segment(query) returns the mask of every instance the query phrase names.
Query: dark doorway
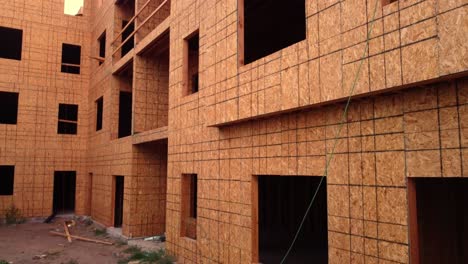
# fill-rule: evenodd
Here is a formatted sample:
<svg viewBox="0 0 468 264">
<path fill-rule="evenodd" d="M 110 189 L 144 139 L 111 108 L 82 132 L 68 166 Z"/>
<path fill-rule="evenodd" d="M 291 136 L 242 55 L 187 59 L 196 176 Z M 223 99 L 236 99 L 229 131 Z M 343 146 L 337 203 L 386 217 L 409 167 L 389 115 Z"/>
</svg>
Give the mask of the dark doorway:
<svg viewBox="0 0 468 264">
<path fill-rule="evenodd" d="M 411 192 L 409 197 L 414 197 L 416 201 L 410 198 L 410 207 L 412 209 L 411 203 L 416 203 L 416 210 L 410 211 L 411 223 L 411 233 L 412 243 L 417 243 L 419 250 L 412 247 L 412 258 L 413 262 L 418 263 L 414 258 L 419 256 L 419 263 L 426 264 L 441 264 L 445 263 L 458 264 L 464 264 L 468 263 L 468 179 L 450 178 L 419 178 L 411 180 L 409 190 L 417 194 L 414 196 Z M 413 237 L 417 231 L 417 238 Z M 415 188 L 410 188 L 412 184 Z"/>
<path fill-rule="evenodd" d="M 124 192 L 124 176 L 115 176 L 115 187 L 114 216 L 114 227 L 121 227 L 123 222 L 123 212 Z"/>
<path fill-rule="evenodd" d="M 73 213 L 75 209 L 75 202 L 76 180 L 76 171 L 55 171 L 54 176 L 53 206 L 53 212 L 56 214 Z"/>
<path fill-rule="evenodd" d="M 259 262 L 267 264 L 274 263 L 280 263 L 282 258 L 288 249 L 318 185 L 322 177 L 288 176 L 259 176 L 258 181 L 258 212 L 259 222 L 258 226 L 259 238 Z M 285 263 L 312 263 L 317 264 L 324 263 L 328 263 L 328 243 L 327 210 L 326 179 L 324 179 L 318 193 L 316 198 L 294 247 L 291 251 Z"/>
<path fill-rule="evenodd" d="M 132 93 L 130 92 L 122 92 L 121 90 L 120 94 L 119 105 L 119 119 L 118 136 L 119 138 L 129 136 L 131 135 L 132 121 Z"/>
</svg>

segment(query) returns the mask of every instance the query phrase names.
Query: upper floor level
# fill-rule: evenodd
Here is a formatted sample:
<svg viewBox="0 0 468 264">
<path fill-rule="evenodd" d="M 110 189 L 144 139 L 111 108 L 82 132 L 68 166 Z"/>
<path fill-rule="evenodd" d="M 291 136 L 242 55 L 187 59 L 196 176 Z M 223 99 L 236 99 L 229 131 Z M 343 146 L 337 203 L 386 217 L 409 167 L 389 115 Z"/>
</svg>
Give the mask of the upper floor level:
<svg viewBox="0 0 468 264">
<path fill-rule="evenodd" d="M 468 69 L 467 51 L 468 47 L 468 9 L 466 1 L 424 0 L 294 0 L 287 3 L 265 0 L 114 0 L 80 1 L 83 7 L 67 12 L 67 0 L 58 4 L 45 1 L 5 3 L 0 25 L 23 31 L 23 38 L 28 42 L 19 53 L 24 60 L 30 60 L 29 69 L 39 67 L 52 58 L 35 51 L 35 45 L 47 45 L 46 37 L 53 40 L 53 44 L 42 48 L 50 50 L 59 72 L 69 69 L 89 79 L 89 101 L 93 102 L 102 96 L 106 88 L 99 88 L 106 75 L 117 79 L 108 86 L 117 86 L 127 83 L 128 89 L 138 91 L 132 98 L 133 131 L 142 132 L 168 124 L 167 111 L 184 111 L 195 108 L 204 113 L 198 121 L 210 126 L 218 126 L 273 114 L 326 104 L 346 99 L 349 95 L 360 96 L 466 74 Z M 173 127 L 183 127 L 191 124 L 189 114 L 172 121 Z M 157 107 L 153 107 L 152 102 L 162 92 L 166 99 Z M 75 52 L 81 47 L 78 57 L 64 57 L 64 50 Z M 122 83 L 121 73 L 130 71 L 132 76 L 126 75 Z M 152 89 L 160 86 L 161 80 L 167 89 Z M 149 101 L 148 93 L 155 97 Z M 35 21 L 42 26 L 36 29 Z M 153 121 L 146 122 L 149 115 Z M 153 81 L 156 74 L 159 81 Z"/>
</svg>

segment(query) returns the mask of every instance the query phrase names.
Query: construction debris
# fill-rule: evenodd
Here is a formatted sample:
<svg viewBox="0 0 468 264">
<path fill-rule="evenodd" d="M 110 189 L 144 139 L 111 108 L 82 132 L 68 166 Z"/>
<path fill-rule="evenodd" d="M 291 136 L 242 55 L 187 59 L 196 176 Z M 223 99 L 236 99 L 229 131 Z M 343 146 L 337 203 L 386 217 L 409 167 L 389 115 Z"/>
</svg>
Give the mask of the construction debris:
<svg viewBox="0 0 468 264">
<path fill-rule="evenodd" d="M 33 260 L 36 260 L 45 258 L 48 256 L 45 254 L 40 254 L 42 255 L 37 255 L 33 257 Z"/>
<path fill-rule="evenodd" d="M 113 245 L 113 243 L 108 241 L 92 239 L 79 236 L 74 235 L 70 235 L 70 237 L 79 240 L 91 242 L 108 245 Z M 67 234 L 62 233 L 54 231 L 50 231 L 51 234 L 60 236 L 67 237 Z"/>
</svg>

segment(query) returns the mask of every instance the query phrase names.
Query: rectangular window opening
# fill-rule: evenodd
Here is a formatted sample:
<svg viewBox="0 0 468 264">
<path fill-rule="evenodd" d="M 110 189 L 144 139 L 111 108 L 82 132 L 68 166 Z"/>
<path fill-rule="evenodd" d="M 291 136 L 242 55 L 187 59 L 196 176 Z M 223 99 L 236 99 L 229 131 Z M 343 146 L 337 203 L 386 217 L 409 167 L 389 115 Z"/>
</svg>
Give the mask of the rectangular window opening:
<svg viewBox="0 0 468 264">
<path fill-rule="evenodd" d="M 0 165 L 0 195 L 13 195 L 14 185 L 14 178 L 15 166 L 9 165 Z"/>
<path fill-rule="evenodd" d="M 293 44 L 306 39 L 306 25 L 305 0 L 292 0 L 287 2 L 287 4 L 283 1 L 252 0 L 243 0 L 244 5 L 240 4 L 239 21 L 244 21 L 243 25 L 239 29 L 239 47 L 244 47 L 240 52 L 240 60 L 241 64 L 247 64 L 285 48 Z"/>
<path fill-rule="evenodd" d="M 10 28 L 6 27 L 0 27 L 0 34 L 2 41 L 0 41 L 0 58 L 10 59 L 15 60 L 21 60 L 22 56 L 22 47 L 23 31 L 19 29 Z"/>
<path fill-rule="evenodd" d="M 121 91 L 120 93 L 119 104 L 119 120 L 118 137 L 120 138 L 124 137 L 129 136 L 131 135 L 132 121 L 132 93 L 130 92 L 125 92 Z"/>
<path fill-rule="evenodd" d="M 78 105 L 68 104 L 59 104 L 58 122 L 58 126 L 57 133 L 60 134 L 77 134 L 78 109 Z"/>
<path fill-rule="evenodd" d="M 411 263 L 423 263 L 427 264 L 446 263 L 460 264 L 468 263 L 468 211 L 465 206 L 468 204 L 468 179 L 464 178 L 411 178 L 408 182 L 408 189 L 410 220 L 410 231 Z"/>
<path fill-rule="evenodd" d="M 258 254 L 259 260 L 254 260 L 254 262 L 266 263 L 279 263 L 294 237 L 298 227 L 305 213 L 315 191 L 319 185 L 321 177 L 307 176 L 268 176 L 257 176 L 258 194 L 253 196 L 259 199 L 253 203 L 258 203 L 257 211 L 253 214 L 258 216 L 258 237 L 253 241 L 258 241 L 258 245 L 253 246 L 258 248 Z M 322 183 L 308 215 L 305 221 L 301 232 L 297 239 L 294 249 L 288 257 L 288 263 L 328 263 L 328 236 L 326 178 Z M 257 224 L 254 220 L 254 225 Z"/>
<path fill-rule="evenodd" d="M 99 49 L 99 56 L 101 59 L 105 59 L 106 53 L 106 31 L 104 31 L 98 39 Z M 103 61 L 99 61 L 99 65 L 102 65 L 103 63 Z"/>
<path fill-rule="evenodd" d="M 185 58 L 185 72 L 184 76 L 185 82 L 186 87 L 185 88 L 187 96 L 189 94 L 197 93 L 199 90 L 199 33 L 195 31 L 192 35 L 185 39 L 185 52 L 184 50 Z"/>
<path fill-rule="evenodd" d="M 196 229 L 197 207 L 197 194 L 198 190 L 197 183 L 197 174 L 182 174 L 182 199 L 181 203 L 182 207 L 181 216 L 181 236 L 191 238 L 196 240 L 197 227 Z"/>
<path fill-rule="evenodd" d="M 95 102 L 96 104 L 96 131 L 98 131 L 102 129 L 103 123 L 103 97 L 101 97 Z"/>
<path fill-rule="evenodd" d="M 84 0 L 64 0 L 64 14 L 74 16 L 82 16 L 83 14 L 83 4 Z"/>
<path fill-rule="evenodd" d="M 62 55 L 61 72 L 75 74 L 80 74 L 81 49 L 81 46 L 77 45 L 63 43 L 62 46 Z"/>
<path fill-rule="evenodd" d="M 17 124 L 18 108 L 18 101 L 19 95 L 18 93 L 10 92 L 1 92 L 0 90 L 0 103 L 1 107 L 0 116 L 0 124 Z"/>
</svg>

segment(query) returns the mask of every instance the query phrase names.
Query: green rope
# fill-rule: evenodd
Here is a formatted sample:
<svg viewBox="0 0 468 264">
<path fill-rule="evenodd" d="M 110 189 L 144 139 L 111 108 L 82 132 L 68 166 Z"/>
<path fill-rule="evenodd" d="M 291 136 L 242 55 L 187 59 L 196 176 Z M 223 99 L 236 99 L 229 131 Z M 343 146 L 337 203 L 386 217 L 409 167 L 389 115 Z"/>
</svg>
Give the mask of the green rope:
<svg viewBox="0 0 468 264">
<path fill-rule="evenodd" d="M 376 13 L 379 0 L 375 0 L 375 5 L 372 18 L 369 29 L 367 34 L 366 45 L 355 77 L 345 107 L 339 126 L 338 131 L 334 139 L 334 143 L 329 158 L 327 158 L 326 167 L 325 166 L 324 176 L 322 176 L 318 185 L 304 215 L 297 231 L 286 253 L 279 264 L 283 264 L 286 260 L 291 251 L 295 244 L 304 224 L 307 217 L 316 197 L 325 177 L 328 175 L 328 171 L 330 163 L 333 158 L 336 147 L 337 146 L 338 138 L 345 123 L 350 103 L 355 90 L 356 85 L 359 78 L 366 53 L 368 49 L 369 45 L 370 36 L 372 32 Z"/>
</svg>

